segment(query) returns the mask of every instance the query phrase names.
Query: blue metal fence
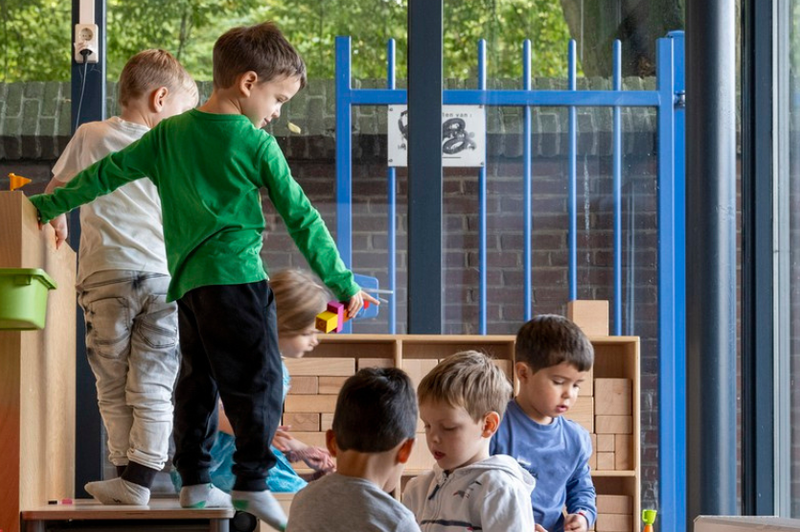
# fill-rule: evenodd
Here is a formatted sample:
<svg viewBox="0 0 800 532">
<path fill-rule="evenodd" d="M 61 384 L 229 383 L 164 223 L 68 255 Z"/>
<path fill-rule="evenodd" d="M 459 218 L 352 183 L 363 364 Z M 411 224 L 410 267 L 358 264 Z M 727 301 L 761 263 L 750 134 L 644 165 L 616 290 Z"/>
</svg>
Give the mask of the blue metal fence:
<svg viewBox="0 0 800 532">
<path fill-rule="evenodd" d="M 486 89 L 485 41 L 478 43 L 478 88 L 443 91 L 443 104 L 448 105 L 518 106 L 523 108 L 523 156 L 524 316 L 527 321 L 532 315 L 531 253 L 532 211 L 531 207 L 532 185 L 531 108 L 536 106 L 568 108 L 568 211 L 569 215 L 568 258 L 569 298 L 577 298 L 577 107 L 611 107 L 613 115 L 613 297 L 612 302 L 613 334 L 621 335 L 622 313 L 622 140 L 621 109 L 625 107 L 654 107 L 658 114 L 658 192 L 659 406 L 660 525 L 662 529 L 679 532 L 685 530 L 685 262 L 684 181 L 685 177 L 683 32 L 673 32 L 657 42 L 657 90 L 622 91 L 620 42 L 614 42 L 612 90 L 577 90 L 575 41 L 568 45 L 568 90 L 532 90 L 531 85 L 531 49 L 529 40 L 524 42 L 522 88 L 517 90 Z M 336 37 L 337 241 L 343 260 L 352 268 L 352 106 L 407 104 L 407 92 L 395 86 L 395 48 L 393 40 L 388 43 L 387 89 L 353 89 L 351 81 L 351 51 L 349 37 Z M 479 233 L 479 332 L 486 335 L 487 282 L 486 231 L 486 168 L 484 164 L 478 175 Z M 396 292 L 395 169 L 390 167 L 387 173 L 388 231 L 388 289 Z M 388 304 L 388 333 L 396 333 L 396 296 L 391 294 Z"/>
</svg>

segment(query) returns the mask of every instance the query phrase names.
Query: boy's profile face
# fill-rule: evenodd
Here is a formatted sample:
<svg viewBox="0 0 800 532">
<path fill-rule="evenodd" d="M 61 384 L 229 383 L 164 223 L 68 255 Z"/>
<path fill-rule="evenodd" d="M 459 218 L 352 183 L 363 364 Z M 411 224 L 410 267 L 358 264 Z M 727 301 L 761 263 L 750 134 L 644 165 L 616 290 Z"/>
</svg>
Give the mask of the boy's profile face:
<svg viewBox="0 0 800 532">
<path fill-rule="evenodd" d="M 242 104 L 242 112 L 256 128 L 263 128 L 274 119 L 278 119 L 283 104 L 287 102 L 299 91 L 301 84 L 300 77 L 283 77 L 264 82 L 256 82 L 251 88 L 248 96 Z"/>
<path fill-rule="evenodd" d="M 488 458 L 489 454 L 488 445 L 489 439 L 496 429 L 487 431 L 485 417 L 477 422 L 473 420 L 464 407 L 453 407 L 441 401 L 426 401 L 419 404 L 419 412 L 425 428 L 426 440 L 429 450 L 440 467 L 447 472 L 466 466 Z"/>
<path fill-rule="evenodd" d="M 519 392 L 516 398 L 517 403 L 530 418 L 541 424 L 550 424 L 556 417 L 566 414 L 576 402 L 580 386 L 588 376 L 588 372 L 579 371 L 574 365 L 565 362 L 542 369 L 534 373 L 532 369 L 526 363 L 518 362 L 516 368 L 519 384 Z"/>
</svg>

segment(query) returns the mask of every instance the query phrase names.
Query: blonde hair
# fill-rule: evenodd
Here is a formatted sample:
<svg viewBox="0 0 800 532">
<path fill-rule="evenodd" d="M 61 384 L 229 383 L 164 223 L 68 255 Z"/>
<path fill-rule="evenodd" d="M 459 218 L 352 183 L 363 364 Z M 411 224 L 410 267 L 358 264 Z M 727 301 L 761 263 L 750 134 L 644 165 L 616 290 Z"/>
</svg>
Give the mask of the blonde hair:
<svg viewBox="0 0 800 532">
<path fill-rule="evenodd" d="M 277 272 L 269 277 L 269 285 L 275 298 L 278 328 L 279 334 L 299 333 L 314 324 L 317 314 L 325 310 L 329 297 L 328 291 L 308 272 L 297 269 L 288 269 Z"/>
<path fill-rule="evenodd" d="M 118 98 L 120 106 L 125 107 L 160 87 L 166 87 L 172 93 L 184 92 L 198 101 L 198 90 L 194 81 L 189 73 L 172 54 L 164 50 L 156 49 L 149 49 L 138 53 L 129 59 L 123 69 L 118 82 Z"/>
<path fill-rule="evenodd" d="M 418 399 L 420 403 L 428 401 L 443 402 L 452 407 L 463 407 L 475 422 L 479 421 L 488 413 L 494 411 L 503 416 L 508 402 L 512 397 L 513 390 L 508 378 L 502 370 L 494 364 L 491 358 L 485 354 L 472 350 L 457 353 L 443 360 L 423 378 L 418 387 Z"/>
</svg>

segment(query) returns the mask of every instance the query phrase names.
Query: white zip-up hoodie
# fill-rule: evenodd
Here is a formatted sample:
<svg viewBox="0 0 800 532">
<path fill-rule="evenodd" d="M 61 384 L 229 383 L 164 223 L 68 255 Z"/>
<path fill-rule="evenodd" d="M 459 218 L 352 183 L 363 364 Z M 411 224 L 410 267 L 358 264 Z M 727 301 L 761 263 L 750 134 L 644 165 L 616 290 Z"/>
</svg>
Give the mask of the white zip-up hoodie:
<svg viewBox="0 0 800 532">
<path fill-rule="evenodd" d="M 409 482 L 403 496 L 403 503 L 414 513 L 422 532 L 486 531 L 491 532 L 534 532 L 534 521 L 530 497 L 535 485 L 535 479 L 510 456 L 496 455 L 487 459 L 455 470 L 448 474 L 435 464 L 433 470 L 420 475 Z"/>
</svg>

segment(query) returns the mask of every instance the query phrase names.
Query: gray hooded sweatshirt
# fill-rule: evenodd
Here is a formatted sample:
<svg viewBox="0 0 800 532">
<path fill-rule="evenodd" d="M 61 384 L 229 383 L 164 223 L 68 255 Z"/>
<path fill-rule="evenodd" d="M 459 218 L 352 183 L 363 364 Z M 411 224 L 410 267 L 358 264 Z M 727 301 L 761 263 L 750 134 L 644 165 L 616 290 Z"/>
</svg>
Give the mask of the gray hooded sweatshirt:
<svg viewBox="0 0 800 532">
<path fill-rule="evenodd" d="M 433 470 L 420 475 L 409 482 L 403 496 L 403 502 L 414 514 L 423 532 L 487 531 L 492 532 L 534 532 L 534 521 L 530 498 L 536 480 L 512 458 L 505 455 L 495 455 L 485 460 L 454 470 L 448 474 L 436 465 Z"/>
</svg>

